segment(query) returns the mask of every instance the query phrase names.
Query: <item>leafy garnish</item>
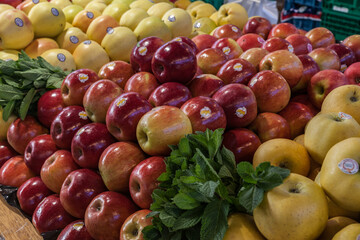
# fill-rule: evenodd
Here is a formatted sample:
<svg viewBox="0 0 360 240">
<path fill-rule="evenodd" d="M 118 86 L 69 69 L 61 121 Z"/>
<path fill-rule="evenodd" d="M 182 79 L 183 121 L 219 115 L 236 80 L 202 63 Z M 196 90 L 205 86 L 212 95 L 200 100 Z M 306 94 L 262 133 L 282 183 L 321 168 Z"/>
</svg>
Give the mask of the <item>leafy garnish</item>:
<svg viewBox="0 0 360 240">
<path fill-rule="evenodd" d="M 153 217 L 152 224 L 143 229 L 144 239 L 149 240 L 189 239 L 210 240 L 222 240 L 226 231 L 228 215 L 233 212 L 242 212 L 251 213 L 261 202 L 265 192 L 281 184 L 290 172 L 286 169 L 271 166 L 269 162 L 260 164 L 255 170 L 249 162 L 241 162 L 236 166 L 234 154 L 229 150 L 222 146 L 222 136 L 225 129 L 218 129 L 214 131 L 208 129 L 204 132 L 196 132 L 196 134 L 190 134 L 180 140 L 179 145 L 169 147 L 172 149 L 170 156 L 166 158 L 166 171 L 158 179 L 160 183 L 159 188 L 154 190 L 152 196 L 153 202 L 150 208 L 151 212 L 148 217 Z"/>
<path fill-rule="evenodd" d="M 3 119 L 6 121 L 13 112 L 22 119 L 25 119 L 28 113 L 36 114 L 37 102 L 41 95 L 47 91 L 53 89 L 60 88 L 63 80 L 70 72 L 64 72 L 61 68 L 53 66 L 40 56 L 35 59 L 31 58 L 22 50 L 17 61 L 11 60 L 0 60 L 0 105 L 3 109 Z"/>
</svg>

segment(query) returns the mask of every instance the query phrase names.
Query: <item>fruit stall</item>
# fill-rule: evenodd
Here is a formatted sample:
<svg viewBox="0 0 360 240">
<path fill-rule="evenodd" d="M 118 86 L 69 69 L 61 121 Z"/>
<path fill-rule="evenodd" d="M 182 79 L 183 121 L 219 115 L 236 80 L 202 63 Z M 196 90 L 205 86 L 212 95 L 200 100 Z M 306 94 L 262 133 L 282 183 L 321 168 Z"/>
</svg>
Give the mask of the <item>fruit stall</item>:
<svg viewBox="0 0 360 240">
<path fill-rule="evenodd" d="M 262 16 L 251 16 L 239 2 L 169 0 L 0 0 L 0 239 L 13 240 L 35 239 L 54 240 L 277 240 L 360 240 L 360 179 L 359 174 L 360 152 L 360 0 L 293 0 L 277 1 L 280 22 L 274 24 Z"/>
</svg>

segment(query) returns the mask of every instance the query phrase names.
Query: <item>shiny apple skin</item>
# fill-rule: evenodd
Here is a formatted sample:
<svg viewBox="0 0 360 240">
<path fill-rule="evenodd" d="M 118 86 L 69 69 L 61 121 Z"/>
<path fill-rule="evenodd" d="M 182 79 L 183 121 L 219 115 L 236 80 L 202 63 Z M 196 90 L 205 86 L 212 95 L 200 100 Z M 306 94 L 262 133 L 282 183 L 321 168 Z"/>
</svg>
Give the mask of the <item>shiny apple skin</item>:
<svg viewBox="0 0 360 240">
<path fill-rule="evenodd" d="M 261 47 L 269 52 L 273 52 L 279 50 L 287 50 L 293 53 L 294 51 L 294 49 L 292 45 L 286 40 L 282 38 L 278 37 L 272 37 L 274 38 L 267 39 L 263 44 Z"/>
<path fill-rule="evenodd" d="M 48 196 L 41 201 L 36 208 L 32 216 L 32 222 L 35 228 L 41 233 L 50 231 L 63 229 L 68 224 L 75 220 L 70 214 L 66 212 L 62 205 L 61 205 L 59 196 L 56 194 Z"/>
<path fill-rule="evenodd" d="M 255 68 L 251 63 L 246 60 L 240 58 L 236 58 L 228 61 L 220 68 L 216 76 L 223 80 L 224 84 L 236 83 L 247 84 L 250 80 L 257 72 Z"/>
<path fill-rule="evenodd" d="M 114 82 L 119 85 L 123 90 L 127 81 L 134 73 L 132 66 L 128 63 L 124 61 L 119 60 L 117 61 L 113 61 L 106 64 L 101 67 L 99 71 L 99 77 L 102 79 L 108 79 Z"/>
<path fill-rule="evenodd" d="M 108 110 L 106 118 L 106 125 L 109 132 L 119 141 L 136 141 L 136 128 L 139 121 L 142 116 L 146 113 L 152 109 L 152 105 L 144 98 L 140 94 L 133 92 L 129 92 L 121 95 L 112 102 Z"/>
<path fill-rule="evenodd" d="M 253 156 L 258 147 L 260 146 L 261 142 L 259 138 L 255 133 L 248 129 L 244 128 L 236 128 L 238 129 L 233 129 L 225 132 L 222 145 L 234 153 L 236 163 L 240 162 L 245 161 L 252 163 Z"/>
<path fill-rule="evenodd" d="M 341 43 L 347 46 L 354 52 L 356 59 L 357 63 L 358 62 L 360 61 L 360 35 L 356 34 L 350 36 L 345 39 L 343 39 L 345 40 Z"/>
<path fill-rule="evenodd" d="M 171 82 L 177 82 L 185 84 L 189 82 L 194 76 L 197 70 L 196 56 L 193 51 L 189 45 L 183 42 L 177 41 L 173 41 L 166 43 L 157 49 L 152 59 L 152 71 L 154 75 L 160 83 Z"/>
<path fill-rule="evenodd" d="M 124 90 L 125 94 L 127 92 L 136 92 L 146 99 L 148 99 L 150 95 L 159 85 L 158 81 L 157 80 L 154 75 L 148 72 L 138 72 L 133 75 L 133 76 L 129 78 L 125 86 Z"/>
<path fill-rule="evenodd" d="M 353 63 L 356 62 L 356 58 L 354 52 L 348 47 L 340 43 L 336 43 L 329 46 L 326 48 L 334 50 L 337 54 L 340 60 L 340 65 L 341 65 L 340 69 L 343 73 L 345 70 L 345 69 Z"/>
<path fill-rule="evenodd" d="M 99 159 L 103 151 L 111 144 L 115 142 L 115 138 L 111 135 L 107 129 L 106 125 L 101 123 L 91 123 L 86 125 L 79 129 L 72 139 L 71 148 L 71 152 L 75 162 L 82 168 L 88 168 L 97 169 L 98 165 Z"/>
<path fill-rule="evenodd" d="M 220 38 L 222 39 L 218 39 L 212 46 L 212 48 L 216 48 L 224 52 L 227 57 L 228 60 L 232 59 L 237 58 L 243 53 L 243 51 L 239 45 L 234 39 L 230 38 Z"/>
<path fill-rule="evenodd" d="M 65 106 L 65 104 L 63 101 L 60 89 L 55 89 L 45 92 L 40 98 L 37 105 L 37 117 L 41 124 L 43 124 L 45 127 L 50 128 L 52 122 Z"/>
<path fill-rule="evenodd" d="M 243 34 L 252 33 L 258 34 L 264 38 L 265 39 L 269 38 L 268 37 L 268 35 L 272 28 L 272 26 L 271 22 L 267 19 L 263 17 L 256 16 L 256 17 L 249 18 L 243 29 Z"/>
<path fill-rule="evenodd" d="M 218 90 L 225 85 L 223 81 L 218 77 L 212 74 L 201 74 L 197 76 L 189 83 L 188 87 L 193 97 L 202 96 L 206 97 L 210 97 Z"/>
<path fill-rule="evenodd" d="M 263 43 L 266 41 L 260 35 L 253 33 L 248 33 L 240 37 L 236 40 L 239 45 L 244 52 L 249 49 L 254 48 L 259 48 L 263 46 Z"/>
<path fill-rule="evenodd" d="M 135 166 L 131 173 L 129 183 L 129 188 L 131 197 L 135 204 L 137 204 L 140 208 L 145 209 L 149 209 L 151 204 L 153 201 L 152 197 L 151 197 L 153 190 L 157 188 L 160 182 L 157 181 L 157 179 L 162 173 L 166 171 L 166 166 L 164 157 L 153 156 L 144 160 Z"/>
<path fill-rule="evenodd" d="M 197 64 L 204 74 L 211 74 L 216 75 L 219 70 L 224 63 L 227 62 L 228 58 L 225 54 L 224 52 L 219 49 L 215 48 L 207 48 L 199 52 L 196 56 L 197 60 Z"/>
<path fill-rule="evenodd" d="M 151 211 L 147 209 L 142 209 L 137 211 L 128 217 L 124 222 L 121 228 L 120 235 L 120 240 L 144 240 L 142 232 L 143 228 L 147 226 L 152 225 L 152 218 L 148 218 L 146 217 Z"/>
<path fill-rule="evenodd" d="M 11 158 L 17 155 L 18 153 L 9 145 L 7 141 L 0 141 L 0 169 L 4 163 Z"/>
<path fill-rule="evenodd" d="M 80 219 L 72 222 L 65 227 L 61 232 L 57 238 L 57 240 L 94 240 L 90 235 L 87 230 L 85 225 L 84 220 Z"/>
<path fill-rule="evenodd" d="M 40 175 L 41 168 L 46 159 L 52 155 L 53 153 L 57 151 L 57 147 L 55 143 L 49 134 L 44 134 L 36 137 L 31 140 L 25 149 L 24 158 L 25 163 L 28 167 L 30 169 L 37 175 Z"/>
<path fill-rule="evenodd" d="M 284 39 L 292 34 L 294 34 L 299 33 L 299 32 L 295 25 L 294 25 L 290 23 L 279 23 L 274 26 L 269 33 L 267 39 L 269 39 L 273 37 L 277 37 L 284 38 Z"/>
<path fill-rule="evenodd" d="M 103 240 L 118 240 L 120 237 L 120 231 L 125 219 L 138 210 L 135 204 L 127 197 L 119 193 L 115 192 L 107 191 L 96 196 L 92 201 L 87 208 L 85 215 L 85 225 L 87 229 L 90 234 L 94 239 Z"/>
<path fill-rule="evenodd" d="M 244 59 L 251 63 L 255 68 L 258 73 L 259 69 L 259 66 L 261 61 L 269 52 L 266 50 L 262 48 L 252 48 L 247 50 L 242 54 L 241 54 L 240 58 Z"/>
<path fill-rule="evenodd" d="M 235 41 L 242 36 L 242 32 L 240 28 L 233 24 L 225 24 L 220 26 L 219 26 L 216 28 L 214 30 L 212 34 L 215 37 L 219 39 L 222 38 L 231 38 L 235 40 Z"/>
<path fill-rule="evenodd" d="M 164 105 L 173 106 L 180 108 L 184 103 L 192 97 L 191 94 L 190 90 L 184 85 L 180 83 L 174 82 L 168 82 L 162 84 L 155 89 L 150 95 L 148 101 L 155 107 Z"/>
<path fill-rule="evenodd" d="M 89 88 L 91 84 L 99 80 L 99 76 L 93 70 L 87 69 L 78 69 L 65 77 L 61 86 L 61 92 L 63 101 L 66 106 L 77 105 L 83 105 L 83 98 L 86 91 Z"/>
<path fill-rule="evenodd" d="M 254 94 L 249 87 L 242 84 L 234 83 L 225 86 L 218 90 L 212 97 L 212 98 L 216 100 L 223 109 L 226 115 L 227 123 L 227 128 L 239 128 L 244 127 L 248 125 L 256 118 L 257 112 L 257 107 L 256 98 Z"/>
<path fill-rule="evenodd" d="M 64 181 L 60 191 L 60 200 L 62 205 L 67 212 L 73 216 L 77 218 L 83 218 L 87 207 L 94 197 L 103 192 L 107 190 L 100 175 L 93 171 L 89 169 L 79 169 L 75 170 L 68 175 Z"/>
<path fill-rule="evenodd" d="M 31 178 L 36 176 L 26 165 L 22 156 L 18 155 L 20 156 L 15 156 L 6 161 L 0 169 L 0 184 L 8 186 L 16 187 L 20 187 L 24 182 Z"/>
<path fill-rule="evenodd" d="M 332 32 L 329 30 L 323 27 L 316 27 L 318 28 L 314 28 L 307 32 L 305 35 L 310 41 L 312 45 L 313 49 L 321 48 L 325 48 L 335 43 L 335 38 Z"/>
<path fill-rule="evenodd" d="M 298 102 L 303 104 L 307 106 L 311 111 L 314 116 L 318 113 L 319 113 L 319 109 L 314 106 L 310 100 L 310 98 L 308 94 L 298 94 L 300 95 L 293 96 L 290 100 L 290 102 Z"/>
<path fill-rule="evenodd" d="M 307 88 L 307 86 L 310 81 L 311 77 L 321 70 L 320 69 L 317 64 L 313 59 L 313 58 L 306 54 L 302 55 L 298 55 L 299 60 L 302 62 L 303 68 L 303 74 L 296 86 L 295 85 L 292 89 L 292 92 L 297 93 L 305 93 Z"/>
<path fill-rule="evenodd" d="M 199 52 L 207 48 L 211 48 L 211 47 L 213 44 L 217 39 L 217 38 L 211 35 L 207 34 L 201 34 L 192 38 L 192 41 L 196 44 L 198 51 Z"/>
<path fill-rule="evenodd" d="M 37 176 L 29 179 L 21 185 L 17 191 L 17 198 L 19 202 L 21 209 L 26 213 L 30 215 L 32 215 L 38 204 L 46 197 L 52 194 L 52 191 L 46 187 L 46 186 L 43 182 L 40 177 Z"/>
<path fill-rule="evenodd" d="M 292 46 L 294 50 L 294 54 L 296 55 L 300 55 L 307 54 L 313 50 L 310 40 L 305 36 L 300 34 L 293 34 L 289 36 L 285 39 L 285 40 L 289 42 Z"/>
<path fill-rule="evenodd" d="M 183 42 L 189 45 L 190 47 L 193 51 L 195 55 L 198 53 L 198 49 L 196 45 L 190 38 L 182 36 L 178 36 L 180 37 L 176 37 L 171 40 L 172 41 L 178 41 Z"/>
<path fill-rule="evenodd" d="M 340 70 L 341 68 L 340 59 L 335 51 L 331 49 L 327 48 L 319 48 L 315 49 L 311 52 L 308 55 L 314 59 L 314 60 L 318 65 L 320 70 L 332 69 L 336 70 Z"/>
<path fill-rule="evenodd" d="M 151 36 L 152 37 L 147 37 L 139 41 L 135 47 L 133 49 L 130 56 L 130 63 L 132 67 L 135 72 L 152 72 L 151 65 L 151 61 L 154 54 L 158 48 L 162 46 L 165 42 L 160 38 L 159 37 Z"/>
<path fill-rule="evenodd" d="M 349 79 L 349 81 L 358 85 L 360 84 L 360 62 L 356 62 L 352 64 L 345 70 L 344 75 Z"/>
</svg>

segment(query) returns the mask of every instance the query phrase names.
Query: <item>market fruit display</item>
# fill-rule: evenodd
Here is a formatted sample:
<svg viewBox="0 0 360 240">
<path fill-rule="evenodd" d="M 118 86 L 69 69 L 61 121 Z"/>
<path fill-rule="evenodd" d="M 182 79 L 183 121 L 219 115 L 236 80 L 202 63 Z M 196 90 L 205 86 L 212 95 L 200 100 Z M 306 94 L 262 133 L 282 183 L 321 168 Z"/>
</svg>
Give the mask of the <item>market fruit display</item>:
<svg viewBox="0 0 360 240">
<path fill-rule="evenodd" d="M 351 235 L 358 237 L 359 208 L 357 192 L 359 165 L 358 153 L 360 132 L 358 104 L 359 100 L 359 34 L 351 36 L 337 44 L 332 32 L 320 26 L 305 33 L 291 24 L 272 24 L 263 17 L 249 17 L 239 3 L 225 3 L 218 9 L 206 2 L 181 0 L 176 1 L 116 0 L 26 1 L 16 9 L 1 7 L 0 51 L 0 188 L 13 189 L 20 208 L 42 235 L 49 233 L 59 235 L 58 239 L 142 239 L 146 240 L 173 239 L 209 240 L 224 239 L 343 239 Z"/>
</svg>

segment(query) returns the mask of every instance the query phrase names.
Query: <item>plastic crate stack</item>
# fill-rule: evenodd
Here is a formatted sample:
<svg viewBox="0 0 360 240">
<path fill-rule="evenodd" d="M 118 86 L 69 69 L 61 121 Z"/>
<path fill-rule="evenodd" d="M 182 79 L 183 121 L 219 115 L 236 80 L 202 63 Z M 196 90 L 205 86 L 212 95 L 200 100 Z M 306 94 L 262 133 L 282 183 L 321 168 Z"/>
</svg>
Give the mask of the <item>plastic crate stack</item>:
<svg viewBox="0 0 360 240">
<path fill-rule="evenodd" d="M 340 41 L 351 35 L 356 34 L 360 34 L 360 0 L 327 0 L 323 2 L 322 26 L 327 28 L 334 33 L 336 40 Z"/>
<path fill-rule="evenodd" d="M 281 18 L 281 22 L 286 22 L 294 24 L 298 28 L 307 31 L 316 27 L 320 27 L 321 23 L 322 7 L 321 0 L 285 0 L 285 6 L 282 12 Z"/>
</svg>

